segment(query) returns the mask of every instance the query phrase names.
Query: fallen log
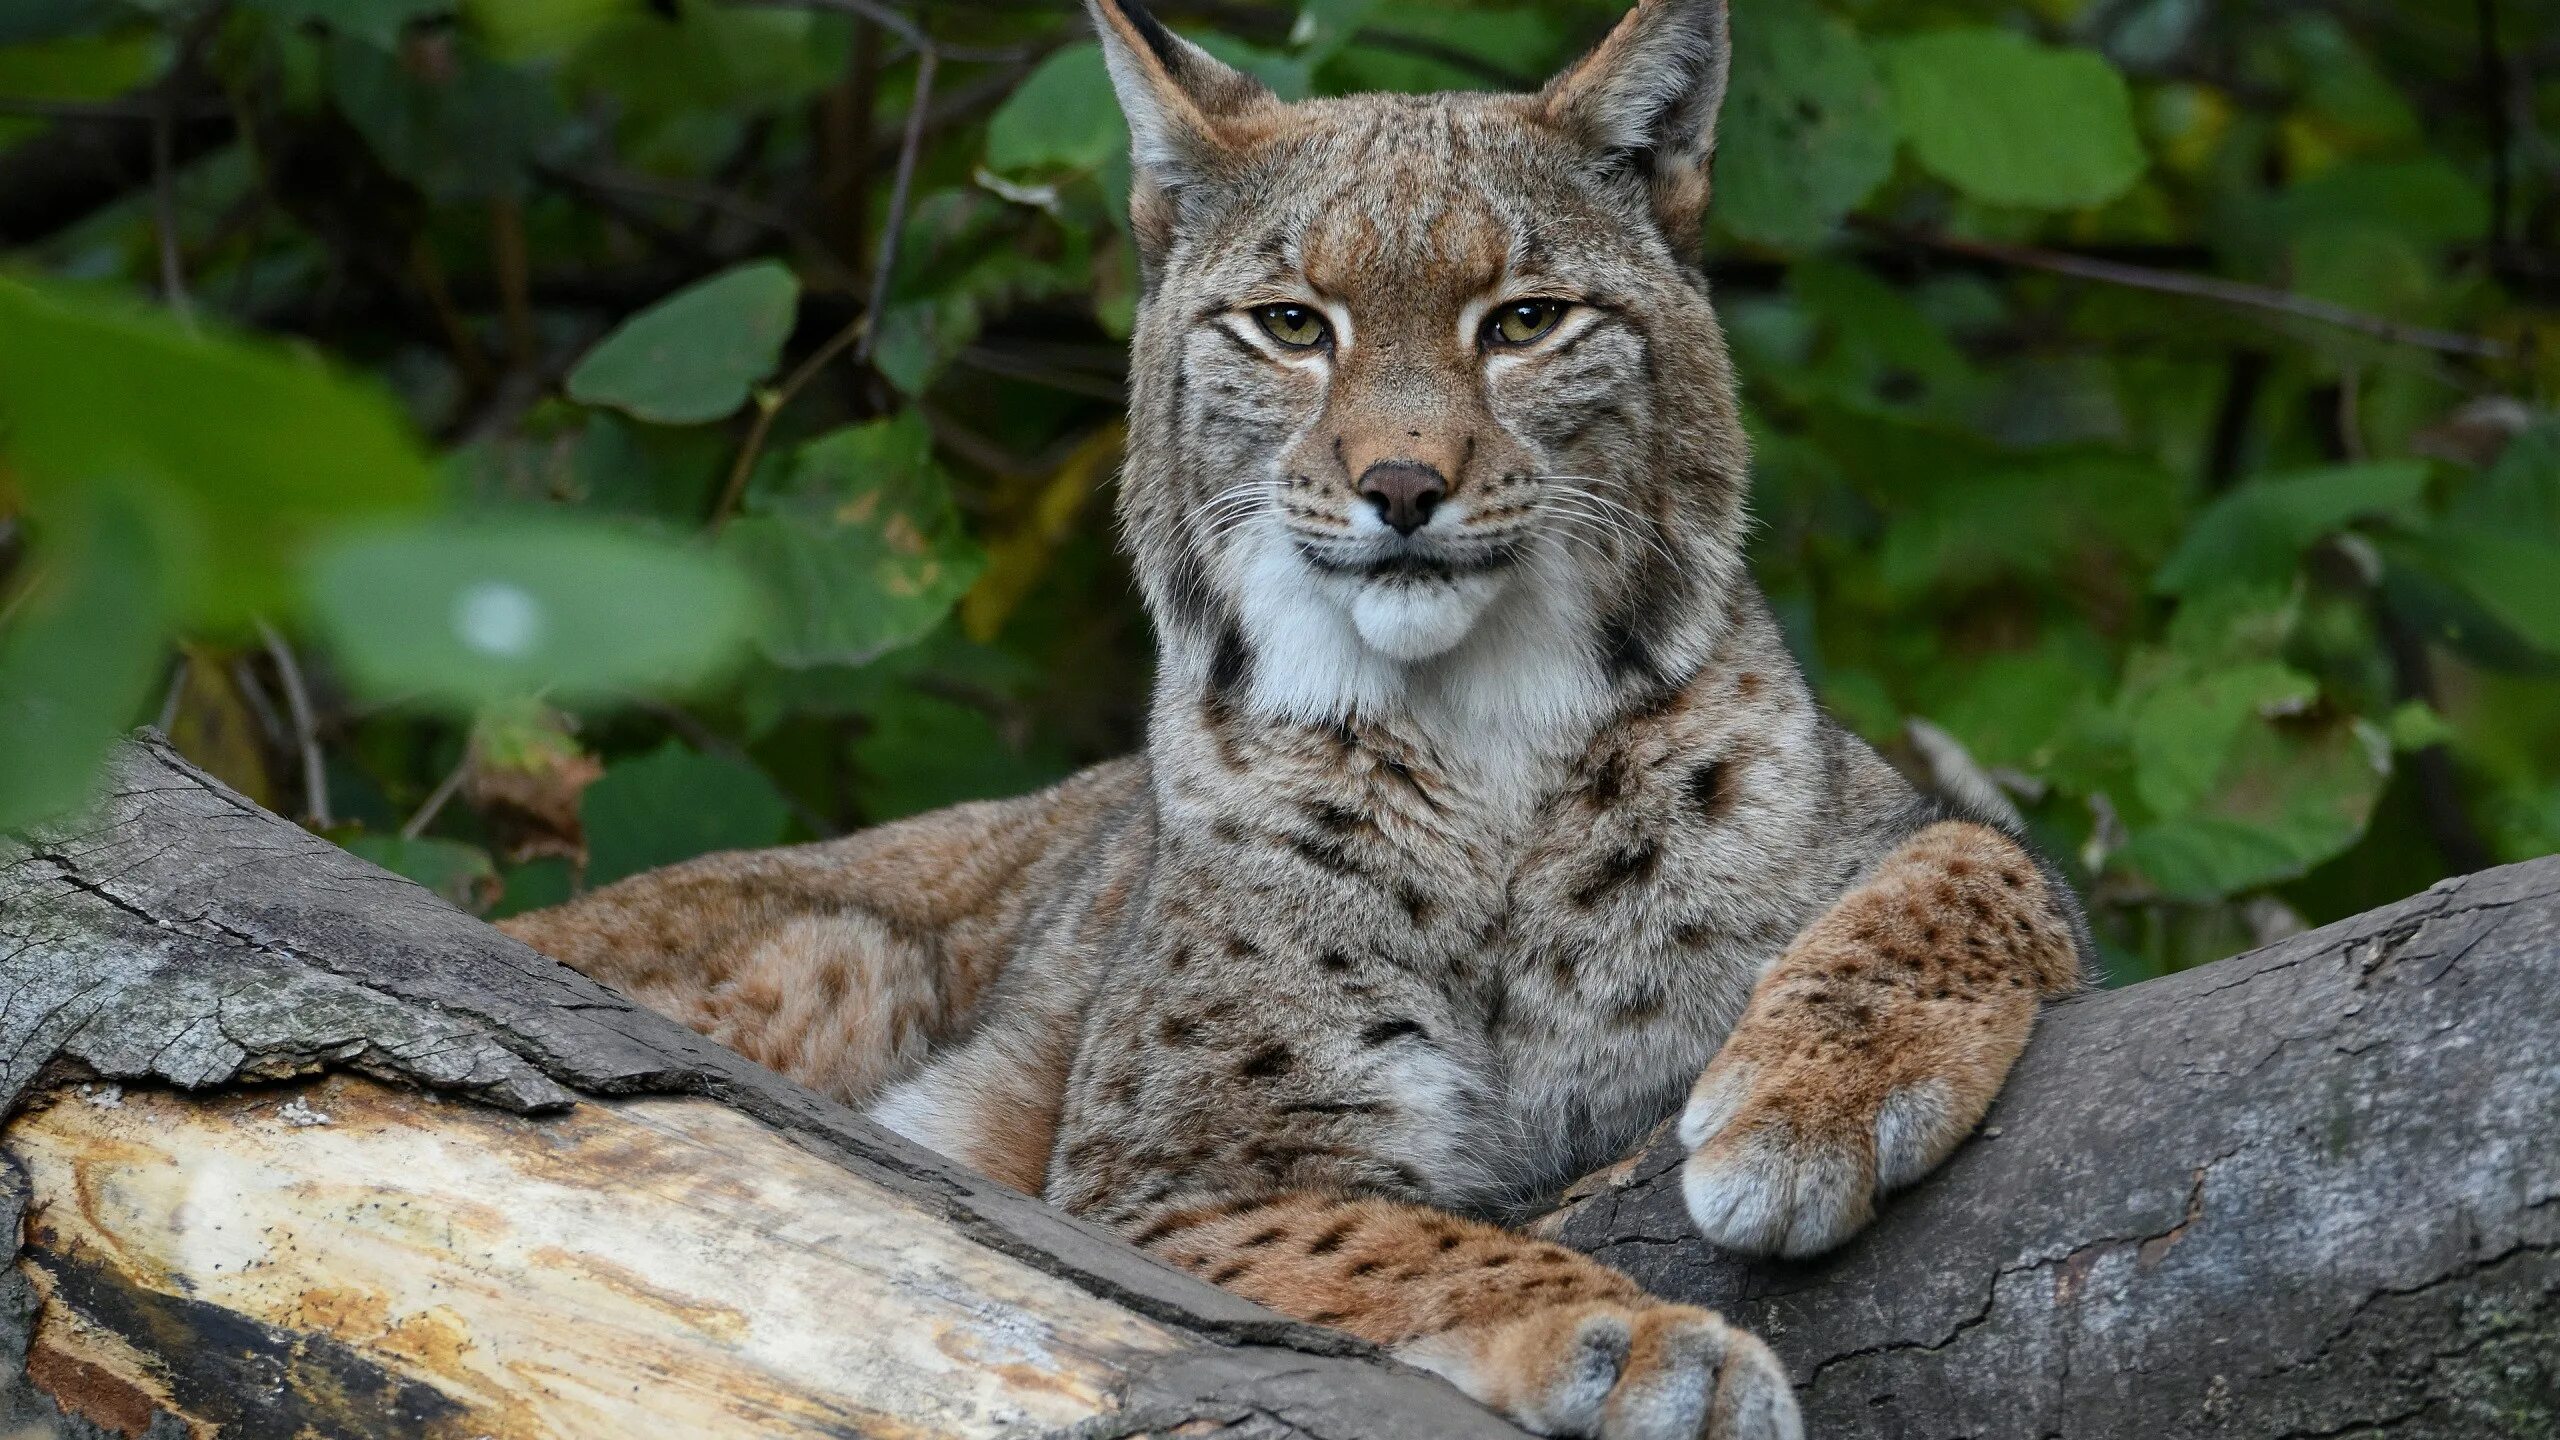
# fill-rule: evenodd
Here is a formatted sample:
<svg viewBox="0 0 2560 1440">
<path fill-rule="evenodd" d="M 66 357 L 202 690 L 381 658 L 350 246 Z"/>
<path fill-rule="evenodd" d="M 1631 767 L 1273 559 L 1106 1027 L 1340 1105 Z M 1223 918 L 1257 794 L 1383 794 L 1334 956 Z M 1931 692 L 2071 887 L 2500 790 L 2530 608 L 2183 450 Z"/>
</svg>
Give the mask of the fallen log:
<svg viewBox="0 0 2560 1440">
<path fill-rule="evenodd" d="M 1717 1306 L 1768 1338 L 1795 1376 L 1809 1434 L 1824 1437 L 2066 1437 L 2075 1440 L 2182 1440 L 2186 1437 L 2540 1437 L 2560 1433 L 2560 857 L 2443 882 L 2422 895 L 2209 967 L 2055 1005 L 1981 1131 L 1946 1167 L 1888 1206 L 1872 1230 L 1811 1265 L 1742 1265 L 1692 1240 L 1679 1196 L 1677 1146 L 1664 1137 L 1548 1225 L 1664 1294 Z"/>
<path fill-rule="evenodd" d="M 17 1260 L 0 1278 L 0 1426 L 50 1422 L 82 1435 L 937 1435 L 1496 1436 L 1518 1432 L 1343 1335 L 1277 1318 L 918 1149 L 642 1010 L 225 790 L 148 737 L 122 751 L 96 814 L 0 845 L 0 1102 Z M 2560 859 L 2493 871 L 2220 966 L 2056 1007 L 1983 1135 L 1843 1252 L 1811 1266 L 1739 1266 L 1688 1235 L 1670 1149 L 1649 1150 L 1551 1218 L 1558 1231 L 1668 1293 L 1717 1303 L 1764 1332 L 1793 1367 L 1815 1436 L 2530 1435 L 2560 1425 Z"/>
</svg>

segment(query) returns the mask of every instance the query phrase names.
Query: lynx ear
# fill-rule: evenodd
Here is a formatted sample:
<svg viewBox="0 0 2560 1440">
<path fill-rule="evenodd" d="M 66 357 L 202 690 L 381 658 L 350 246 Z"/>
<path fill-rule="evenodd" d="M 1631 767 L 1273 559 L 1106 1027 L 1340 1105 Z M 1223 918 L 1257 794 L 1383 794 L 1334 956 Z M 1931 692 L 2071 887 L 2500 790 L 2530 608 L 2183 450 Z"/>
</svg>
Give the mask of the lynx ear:
<svg viewBox="0 0 2560 1440">
<path fill-rule="evenodd" d="M 1214 167 L 1225 146 L 1218 131 L 1220 122 L 1276 100 L 1264 86 L 1168 30 L 1135 0 L 1086 0 L 1098 30 L 1109 73 L 1132 136 L 1132 156 L 1139 178 L 1171 188 L 1192 181 Z"/>
<path fill-rule="evenodd" d="M 1550 121 L 1650 180 L 1656 213 L 1666 233 L 1684 248 L 1693 243 L 1707 199 L 1716 120 L 1725 93 L 1730 57 L 1726 0 L 1642 0 L 1598 46 L 1549 84 L 1541 97 Z"/>
</svg>

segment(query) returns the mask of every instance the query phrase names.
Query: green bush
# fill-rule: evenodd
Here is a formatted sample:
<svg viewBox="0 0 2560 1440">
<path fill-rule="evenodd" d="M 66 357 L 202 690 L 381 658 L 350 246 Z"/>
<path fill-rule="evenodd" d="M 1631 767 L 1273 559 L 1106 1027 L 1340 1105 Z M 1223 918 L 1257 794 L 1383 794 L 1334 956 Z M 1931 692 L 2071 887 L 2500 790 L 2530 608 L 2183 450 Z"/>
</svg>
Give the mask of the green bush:
<svg viewBox="0 0 2560 1440">
<path fill-rule="evenodd" d="M 0 517 L 0 827 L 76 805 L 117 733 L 153 720 L 230 783 L 476 909 L 510 911 L 704 849 L 805 838 L 1047 781 L 1135 742 L 1149 642 L 1104 520 L 1136 274 L 1126 230 L 1124 128 L 1072 7 L 982 0 L 861 19 L 869 4 L 622 0 L 19 0 L 0 14 Z M 2088 885 L 2118 979 L 2180 967 L 2413 890 L 2446 873 L 2560 849 L 2560 327 L 2560 90 L 2550 18 L 2523 4 L 2371 0 L 2326 10 L 2185 0 L 1743 0 L 1707 247 L 1759 450 L 1757 566 L 1812 675 L 1843 720 L 1906 761 L 1956 740 Z M 1166 0 L 1164 17 L 1285 94 L 1532 85 L 1607 26 L 1616 1 L 1306 0 L 1304 7 Z"/>
</svg>

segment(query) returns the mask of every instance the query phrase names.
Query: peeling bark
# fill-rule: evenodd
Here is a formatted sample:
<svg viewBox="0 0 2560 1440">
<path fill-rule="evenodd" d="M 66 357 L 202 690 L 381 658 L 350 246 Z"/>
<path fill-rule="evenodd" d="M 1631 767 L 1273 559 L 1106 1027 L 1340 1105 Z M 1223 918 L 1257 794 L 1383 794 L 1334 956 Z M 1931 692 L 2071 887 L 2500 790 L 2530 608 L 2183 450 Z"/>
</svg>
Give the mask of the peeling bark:
<svg viewBox="0 0 2560 1440">
<path fill-rule="evenodd" d="M 0 845 L 0 1090 L 18 1263 L 0 1273 L 0 1426 L 59 1417 L 71 1435 L 630 1435 L 677 1418 L 694 1435 L 1516 1436 L 1468 1402 L 1336 1333 L 1284 1321 L 914 1147 L 650 1014 L 224 790 L 147 737 L 123 751 L 96 816 Z M 1716 1304 L 1769 1338 L 1795 1374 L 1816 1437 L 2528 1436 L 2560 1428 L 2560 859 L 2493 871 L 2212 968 L 2055 1007 L 1983 1134 L 1842 1252 L 1813 1265 L 1740 1265 L 1690 1235 L 1667 1140 L 1553 1218 L 1559 1232 L 1669 1295 Z"/>
</svg>

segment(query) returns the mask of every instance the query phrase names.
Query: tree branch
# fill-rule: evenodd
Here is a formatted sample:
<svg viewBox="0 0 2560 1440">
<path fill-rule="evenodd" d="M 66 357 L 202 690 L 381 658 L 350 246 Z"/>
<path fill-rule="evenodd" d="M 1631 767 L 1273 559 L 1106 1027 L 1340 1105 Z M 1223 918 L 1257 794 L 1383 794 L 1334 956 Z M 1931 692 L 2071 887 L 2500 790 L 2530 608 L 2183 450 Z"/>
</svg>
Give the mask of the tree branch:
<svg viewBox="0 0 2560 1440">
<path fill-rule="evenodd" d="M 2215 277 L 2159 270 L 2047 249 L 1931 234 L 1883 231 L 1895 243 L 2147 291 L 2302 318 L 2364 334 L 2384 341 L 2479 359 L 2505 359 L 2513 355 L 2511 346 L 2484 337 L 2399 322 L 2324 300 L 2269 287 Z"/>
</svg>

